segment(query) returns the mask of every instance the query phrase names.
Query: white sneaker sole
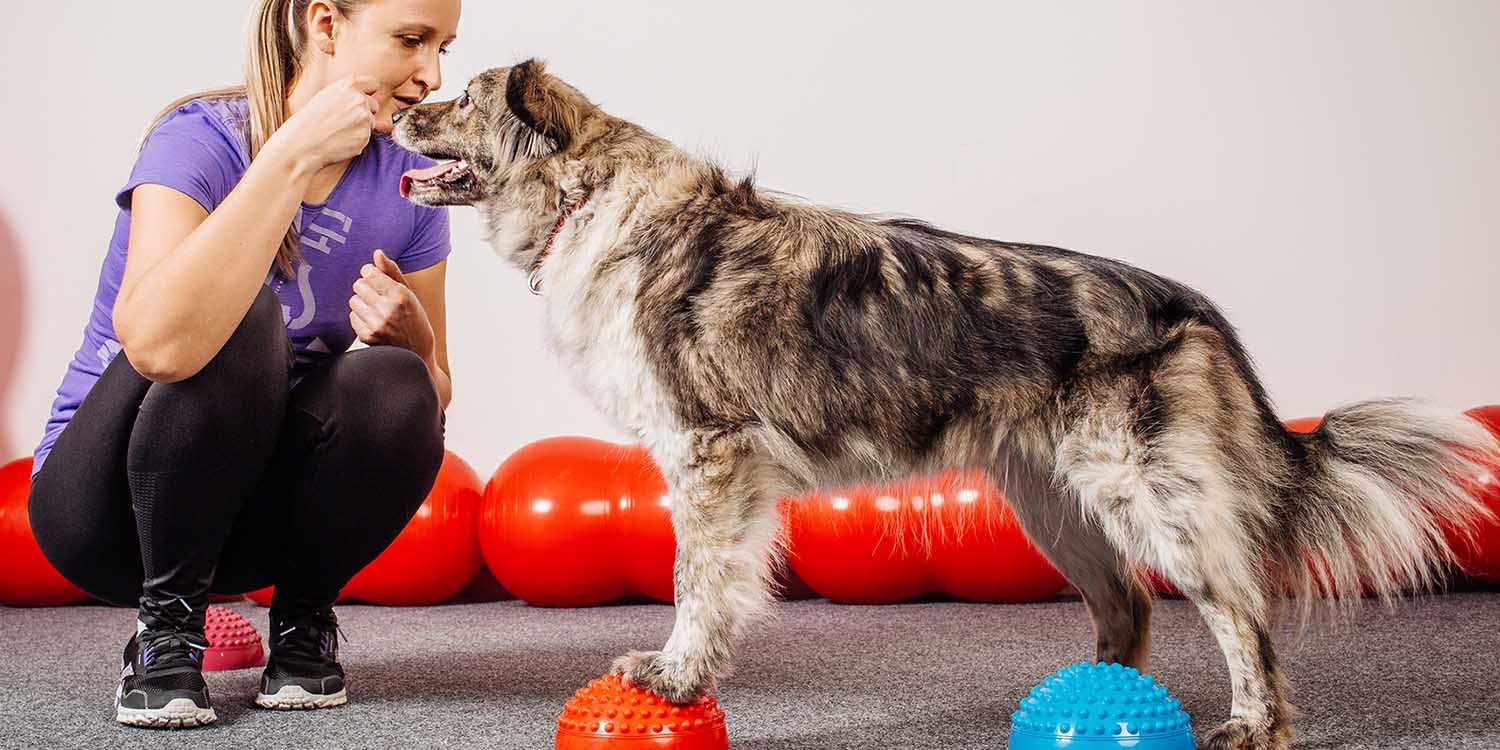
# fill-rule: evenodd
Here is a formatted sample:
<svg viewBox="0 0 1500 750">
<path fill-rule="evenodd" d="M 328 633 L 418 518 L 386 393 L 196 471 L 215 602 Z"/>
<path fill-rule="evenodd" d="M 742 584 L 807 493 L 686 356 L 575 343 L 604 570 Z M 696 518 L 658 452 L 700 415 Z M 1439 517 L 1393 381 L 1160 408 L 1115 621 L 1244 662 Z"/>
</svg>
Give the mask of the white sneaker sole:
<svg viewBox="0 0 1500 750">
<path fill-rule="evenodd" d="M 154 709 L 138 709 L 116 706 L 116 718 L 119 723 L 130 726 L 157 728 L 189 728 L 203 726 L 216 722 L 217 718 L 214 708 L 200 708 L 191 699 L 180 698 L 169 701 L 165 707 Z"/>
<path fill-rule="evenodd" d="M 258 693 L 254 704 L 263 708 L 278 710 L 309 710 L 336 707 L 347 703 L 347 691 L 343 690 L 327 695 L 316 695 L 309 693 L 298 685 L 285 685 L 274 694 Z"/>
</svg>

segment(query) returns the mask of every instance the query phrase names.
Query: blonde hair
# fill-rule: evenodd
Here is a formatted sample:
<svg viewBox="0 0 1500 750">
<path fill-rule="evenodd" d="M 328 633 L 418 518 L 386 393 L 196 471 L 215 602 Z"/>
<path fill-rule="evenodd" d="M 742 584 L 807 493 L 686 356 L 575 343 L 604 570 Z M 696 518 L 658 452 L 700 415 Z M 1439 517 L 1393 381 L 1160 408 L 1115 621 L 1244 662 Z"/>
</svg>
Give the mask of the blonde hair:
<svg viewBox="0 0 1500 750">
<path fill-rule="evenodd" d="M 249 156 L 253 160 L 278 128 L 288 120 L 287 99 L 300 73 L 307 40 L 306 16 L 311 0 L 260 0 L 252 14 L 245 60 L 245 84 L 202 91 L 179 98 L 157 114 L 146 131 L 148 136 L 167 115 L 191 101 L 246 97 L 249 109 L 248 132 L 243 133 Z M 286 276 L 293 276 L 293 263 L 299 258 L 297 233 L 289 227 L 276 257 L 276 266 Z M 368 0 L 324 0 L 347 17 Z"/>
</svg>

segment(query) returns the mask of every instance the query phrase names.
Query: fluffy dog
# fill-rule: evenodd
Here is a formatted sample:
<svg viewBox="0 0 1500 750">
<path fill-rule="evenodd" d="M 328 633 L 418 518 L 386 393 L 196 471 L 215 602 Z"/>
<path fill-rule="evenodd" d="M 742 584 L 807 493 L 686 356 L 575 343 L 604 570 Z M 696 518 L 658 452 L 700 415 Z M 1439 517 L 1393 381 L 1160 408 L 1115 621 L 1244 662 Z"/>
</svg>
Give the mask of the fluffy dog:
<svg viewBox="0 0 1500 750">
<path fill-rule="evenodd" d="M 1269 633 L 1283 594 L 1356 600 L 1365 589 L 1387 598 L 1434 583 L 1449 555 L 1442 525 L 1463 526 L 1486 513 L 1465 488 L 1482 463 L 1500 460 L 1500 446 L 1482 426 L 1462 415 L 1406 399 L 1359 402 L 1330 412 L 1313 434 L 1290 434 L 1276 416 L 1238 337 L 1214 304 L 1187 286 L 1116 261 L 1055 248 L 961 236 L 914 220 L 857 215 L 772 194 L 601 109 L 534 61 L 482 73 L 453 101 L 415 107 L 398 120 L 394 138 L 411 150 L 451 162 L 403 176 L 402 192 L 421 205 L 475 205 L 495 251 L 530 275 L 532 290 L 544 296 L 547 339 L 598 407 L 647 446 L 667 479 L 676 541 L 674 629 L 662 650 L 623 655 L 613 666 L 634 683 L 676 701 L 691 700 L 729 672 L 733 644 L 765 606 L 777 554 L 778 498 L 806 491 L 962 466 L 983 468 L 995 478 L 1031 539 L 1081 592 L 1095 626 L 1097 659 L 1146 666 L 1151 598 L 1134 572 L 1141 563 L 1163 572 L 1199 609 L 1229 662 L 1233 698 L 1228 721 L 1208 732 L 1204 748 L 1282 748 L 1290 746 L 1292 707 Z"/>
</svg>

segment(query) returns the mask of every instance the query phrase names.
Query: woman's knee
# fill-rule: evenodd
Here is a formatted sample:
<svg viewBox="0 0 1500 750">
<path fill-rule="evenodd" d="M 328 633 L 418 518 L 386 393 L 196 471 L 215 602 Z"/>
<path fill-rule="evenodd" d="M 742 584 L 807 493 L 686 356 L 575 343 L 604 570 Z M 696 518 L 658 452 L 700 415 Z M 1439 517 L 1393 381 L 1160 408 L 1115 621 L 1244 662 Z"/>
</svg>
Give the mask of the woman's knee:
<svg viewBox="0 0 1500 750">
<path fill-rule="evenodd" d="M 419 356 L 401 347 L 381 345 L 362 352 L 358 381 L 366 391 L 369 408 L 364 412 L 371 418 L 370 435 L 393 445 L 416 443 L 420 445 L 442 447 L 443 413 L 435 385 L 425 363 Z"/>
<path fill-rule="evenodd" d="M 348 354 L 340 369 L 339 380 L 341 411 L 339 418 L 347 435 L 356 436 L 364 452 L 381 457 L 402 457 L 405 470 L 432 468 L 434 475 L 442 460 L 444 417 L 435 385 L 422 359 L 408 350 L 394 346 L 378 346 Z"/>
<path fill-rule="evenodd" d="M 279 297 L 268 287 L 262 286 L 250 307 L 233 333 L 205 369 L 215 368 L 229 373 L 249 371 L 289 371 L 293 356 Z"/>
<path fill-rule="evenodd" d="M 190 377 L 170 383 L 157 383 L 178 390 L 209 390 L 228 398 L 239 398 L 244 389 L 285 390 L 288 384 L 294 355 L 282 314 L 279 300 L 269 287 L 262 286 L 255 299 L 231 335 L 207 363 Z"/>
<path fill-rule="evenodd" d="M 205 367 L 191 377 L 178 382 L 153 384 L 142 402 L 142 416 L 161 414 L 175 423 L 200 424 L 240 432 L 244 420 L 264 422 L 262 432 L 279 429 L 276 420 L 264 420 L 266 414 L 281 414 L 285 407 L 293 356 L 277 297 L 267 286 L 262 288 L 237 329 Z"/>
</svg>

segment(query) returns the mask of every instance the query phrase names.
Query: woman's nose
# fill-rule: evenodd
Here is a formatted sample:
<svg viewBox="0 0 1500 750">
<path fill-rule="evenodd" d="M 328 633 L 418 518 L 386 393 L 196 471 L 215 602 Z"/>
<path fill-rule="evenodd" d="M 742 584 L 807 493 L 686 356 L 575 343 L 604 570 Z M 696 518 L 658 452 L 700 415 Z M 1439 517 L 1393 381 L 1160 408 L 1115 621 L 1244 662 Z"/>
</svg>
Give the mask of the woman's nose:
<svg viewBox="0 0 1500 750">
<path fill-rule="evenodd" d="M 442 82 L 441 62 L 440 51 L 435 50 L 427 58 L 424 64 L 414 77 L 415 81 L 423 85 L 429 93 L 440 89 Z"/>
</svg>

